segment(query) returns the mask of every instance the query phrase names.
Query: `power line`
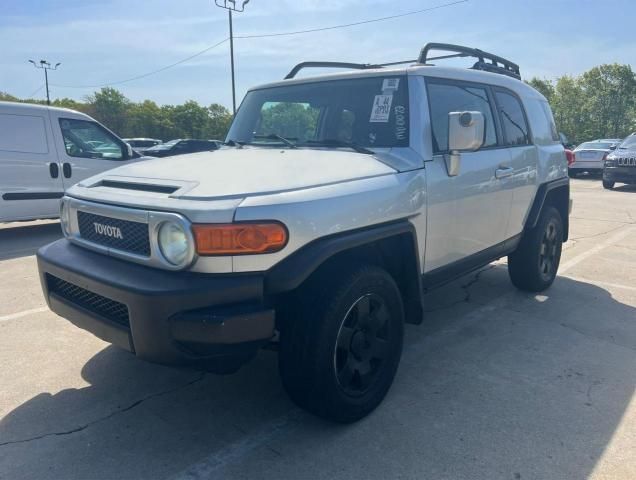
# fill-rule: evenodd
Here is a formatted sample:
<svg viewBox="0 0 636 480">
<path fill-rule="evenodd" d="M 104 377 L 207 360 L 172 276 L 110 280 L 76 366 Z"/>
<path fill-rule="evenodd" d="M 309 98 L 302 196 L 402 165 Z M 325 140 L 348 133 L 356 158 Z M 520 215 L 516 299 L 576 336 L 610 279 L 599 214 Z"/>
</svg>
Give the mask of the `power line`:
<svg viewBox="0 0 636 480">
<path fill-rule="evenodd" d="M 365 20 L 361 21 L 324 27 L 295 31 L 264 34 L 242 35 L 235 35 L 234 38 L 243 39 L 251 39 L 276 37 L 296 35 L 345 28 L 400 18 L 415 15 L 440 9 L 468 2 L 470 0 L 457 0 L 455 1 L 435 6 L 394 15 Z M 121 84 L 147 77 L 161 72 L 182 64 L 207 52 L 227 42 L 230 38 L 225 39 L 194 54 L 178 61 L 155 70 L 126 79 L 116 81 L 102 84 L 88 85 L 68 85 L 52 84 L 52 86 L 66 88 L 98 88 Z"/>
<path fill-rule="evenodd" d="M 463 3 L 467 3 L 470 0 L 458 0 L 453 2 L 399 14 L 351 23 L 311 29 L 296 31 L 265 34 L 243 35 L 235 35 L 235 38 L 244 39 L 264 38 L 273 37 L 287 36 L 308 33 L 324 31 L 350 27 L 383 21 L 404 17 L 435 10 Z"/>
<path fill-rule="evenodd" d="M 44 85 L 42 85 L 39 87 L 26 97 L 27 98 L 34 98 L 32 97 L 46 86 Z"/>
<path fill-rule="evenodd" d="M 147 77 L 174 67 L 180 64 L 184 63 L 209 51 L 221 45 L 230 39 L 226 38 L 221 41 L 202 50 L 190 56 L 173 63 L 152 71 L 126 79 L 97 85 L 64 85 L 56 84 L 51 86 L 67 88 L 98 88 L 121 84 Z"/>
</svg>

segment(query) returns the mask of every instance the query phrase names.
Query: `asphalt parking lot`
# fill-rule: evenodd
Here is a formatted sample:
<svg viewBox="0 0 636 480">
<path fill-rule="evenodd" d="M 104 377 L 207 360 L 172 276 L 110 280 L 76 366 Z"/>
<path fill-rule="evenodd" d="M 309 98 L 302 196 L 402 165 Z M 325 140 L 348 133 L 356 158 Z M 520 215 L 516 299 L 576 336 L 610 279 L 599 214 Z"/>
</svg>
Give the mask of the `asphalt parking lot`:
<svg viewBox="0 0 636 480">
<path fill-rule="evenodd" d="M 150 365 L 101 341 L 48 311 L 40 292 L 34 250 L 61 235 L 56 221 L 0 226 L 0 479 L 108 479 L 115 478 L 160 479 L 238 478 L 315 479 L 353 478 L 482 479 L 636 479 L 636 187 L 618 187 L 613 191 L 603 190 L 598 179 L 572 181 L 571 241 L 565 245 L 559 277 L 551 289 L 538 296 L 517 292 L 509 282 L 504 259 L 425 296 L 428 313 L 424 325 L 407 327 L 405 351 L 395 384 L 381 407 L 367 419 L 350 426 L 328 424 L 298 410 L 285 396 L 278 377 L 276 353 L 263 351 L 256 360 L 233 376 L 217 376 Z"/>
</svg>

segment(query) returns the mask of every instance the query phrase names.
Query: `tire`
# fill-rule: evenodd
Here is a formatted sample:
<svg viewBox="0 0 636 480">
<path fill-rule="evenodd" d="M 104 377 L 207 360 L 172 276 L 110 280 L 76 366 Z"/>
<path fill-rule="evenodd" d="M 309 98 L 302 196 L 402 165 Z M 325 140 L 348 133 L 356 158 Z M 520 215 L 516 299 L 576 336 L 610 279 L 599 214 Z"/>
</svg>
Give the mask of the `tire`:
<svg viewBox="0 0 636 480">
<path fill-rule="evenodd" d="M 550 287 L 556 277 L 561 255 L 563 238 L 563 223 L 559 213 L 553 206 L 548 206 L 542 212 L 536 226 L 524 233 L 520 243 L 515 252 L 508 256 L 508 272 L 513 285 L 521 290 L 533 292 L 540 292 Z"/>
<path fill-rule="evenodd" d="M 604 189 L 613 189 L 615 183 L 616 182 L 603 180 L 602 183 Z"/>
<path fill-rule="evenodd" d="M 292 315 L 283 321 L 280 334 L 279 369 L 284 387 L 293 401 L 302 408 L 325 419 L 342 423 L 354 422 L 366 416 L 380 404 L 391 386 L 401 357 L 403 338 L 404 311 L 400 292 L 393 278 L 383 269 L 373 266 L 359 266 L 339 267 L 315 276 L 300 291 Z"/>
</svg>

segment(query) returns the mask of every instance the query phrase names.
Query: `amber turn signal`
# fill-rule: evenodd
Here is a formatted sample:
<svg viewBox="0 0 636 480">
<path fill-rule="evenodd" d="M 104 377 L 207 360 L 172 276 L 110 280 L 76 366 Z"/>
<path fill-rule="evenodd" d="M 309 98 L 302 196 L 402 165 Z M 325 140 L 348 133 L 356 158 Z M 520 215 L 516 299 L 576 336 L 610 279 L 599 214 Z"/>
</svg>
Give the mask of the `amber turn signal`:
<svg viewBox="0 0 636 480">
<path fill-rule="evenodd" d="M 197 254 L 202 255 L 234 255 L 272 253 L 280 250 L 287 244 L 288 236 L 287 229 L 281 223 L 235 223 L 233 224 L 195 224 L 192 228 L 194 235 Z"/>
</svg>

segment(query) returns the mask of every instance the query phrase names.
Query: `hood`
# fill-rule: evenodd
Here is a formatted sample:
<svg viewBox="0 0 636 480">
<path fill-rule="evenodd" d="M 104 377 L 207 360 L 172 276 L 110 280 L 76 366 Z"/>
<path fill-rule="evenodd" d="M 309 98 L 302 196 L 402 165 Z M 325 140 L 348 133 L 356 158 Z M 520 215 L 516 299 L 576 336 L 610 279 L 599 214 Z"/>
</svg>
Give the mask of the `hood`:
<svg viewBox="0 0 636 480">
<path fill-rule="evenodd" d="M 233 198 L 288 191 L 395 173 L 396 170 L 383 163 L 376 156 L 342 150 L 259 148 L 225 148 L 211 152 L 205 152 L 154 159 L 130 164 L 111 170 L 82 182 L 79 187 L 92 187 L 109 180 L 176 187 L 169 197 L 198 200 Z"/>
</svg>

